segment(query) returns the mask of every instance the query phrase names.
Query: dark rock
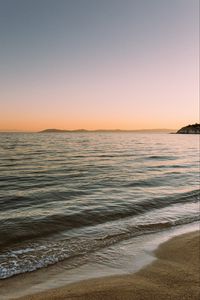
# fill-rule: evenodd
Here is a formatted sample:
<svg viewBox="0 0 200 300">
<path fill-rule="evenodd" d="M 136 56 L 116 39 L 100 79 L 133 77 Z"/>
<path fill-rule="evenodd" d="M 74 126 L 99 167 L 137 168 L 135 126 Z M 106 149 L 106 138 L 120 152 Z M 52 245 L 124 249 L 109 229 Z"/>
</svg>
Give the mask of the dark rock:
<svg viewBox="0 0 200 300">
<path fill-rule="evenodd" d="M 182 127 L 179 131 L 178 129 L 177 134 L 200 134 L 200 124 L 197 123 L 192 125 L 188 125 L 184 127 Z"/>
</svg>

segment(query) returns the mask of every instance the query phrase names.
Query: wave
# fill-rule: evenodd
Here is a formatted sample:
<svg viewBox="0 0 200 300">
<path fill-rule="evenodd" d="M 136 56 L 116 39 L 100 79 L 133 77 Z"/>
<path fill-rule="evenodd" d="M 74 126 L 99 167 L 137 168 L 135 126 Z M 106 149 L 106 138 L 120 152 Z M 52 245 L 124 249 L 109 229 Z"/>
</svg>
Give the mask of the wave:
<svg viewBox="0 0 200 300">
<path fill-rule="evenodd" d="M 23 241 L 46 236 L 64 231 L 82 227 L 91 226 L 121 219 L 140 215 L 157 209 L 161 209 L 174 204 L 196 202 L 199 200 L 200 194 L 200 190 L 194 190 L 189 192 L 165 197 L 155 198 L 138 202 L 122 202 L 111 207 L 106 207 L 102 206 L 97 208 L 85 208 L 79 209 L 79 211 L 75 213 L 69 210 L 64 213 L 66 214 L 54 214 L 47 216 L 37 216 L 37 218 L 31 216 L 22 218 L 8 218 L 1 221 L 0 228 L 0 248 L 5 247 L 11 244 L 18 242 L 18 240 Z"/>
<path fill-rule="evenodd" d="M 49 266 L 61 261 L 68 259 L 68 263 L 67 268 L 73 268 L 78 265 L 83 264 L 88 257 L 88 254 L 92 253 L 101 249 L 112 245 L 121 241 L 142 235 L 157 232 L 175 226 L 191 223 L 199 220 L 200 216 L 198 215 L 193 217 L 189 216 L 173 221 L 165 221 L 156 223 L 142 224 L 138 224 L 133 226 L 129 226 L 121 232 L 107 234 L 99 237 L 82 237 L 56 241 L 52 242 L 47 242 L 43 241 L 41 245 L 39 242 L 25 243 L 20 246 L 17 246 L 12 249 L 7 250 L 5 249 L 0 255 L 0 279 L 3 279 L 22 273 L 34 271 L 41 268 Z"/>
<path fill-rule="evenodd" d="M 75 197 L 80 197 L 89 195 L 91 193 L 89 190 L 77 189 L 70 189 L 67 191 L 63 192 L 59 191 L 59 193 L 55 192 L 43 192 L 42 194 L 35 191 L 32 195 L 28 196 L 13 196 L 11 195 L 0 197 L 0 211 L 4 212 L 7 211 L 21 208 L 30 207 L 35 207 L 39 204 L 43 204 L 48 203 L 49 205 L 53 202 L 60 200 L 69 200 L 74 198 Z M 44 185 L 38 185 L 38 186 L 34 188 L 39 188 L 43 186 Z M 32 190 L 34 190 L 33 187 Z"/>
<path fill-rule="evenodd" d="M 165 161 L 170 160 L 176 160 L 177 158 L 177 156 L 172 155 L 174 156 L 159 155 L 153 155 L 149 156 L 143 157 L 143 159 L 150 160 L 162 160 L 160 161 L 165 160 L 163 161 L 167 160 Z"/>
</svg>

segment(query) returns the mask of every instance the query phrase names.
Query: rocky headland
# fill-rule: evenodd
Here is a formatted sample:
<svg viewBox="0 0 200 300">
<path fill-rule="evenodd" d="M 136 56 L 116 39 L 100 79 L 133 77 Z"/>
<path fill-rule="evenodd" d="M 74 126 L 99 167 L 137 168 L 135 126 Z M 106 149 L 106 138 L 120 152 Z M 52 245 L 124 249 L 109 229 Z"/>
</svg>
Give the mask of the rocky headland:
<svg viewBox="0 0 200 300">
<path fill-rule="evenodd" d="M 197 124 L 188 125 L 184 127 L 183 127 L 176 132 L 178 134 L 200 134 L 200 124 L 196 123 Z"/>
</svg>

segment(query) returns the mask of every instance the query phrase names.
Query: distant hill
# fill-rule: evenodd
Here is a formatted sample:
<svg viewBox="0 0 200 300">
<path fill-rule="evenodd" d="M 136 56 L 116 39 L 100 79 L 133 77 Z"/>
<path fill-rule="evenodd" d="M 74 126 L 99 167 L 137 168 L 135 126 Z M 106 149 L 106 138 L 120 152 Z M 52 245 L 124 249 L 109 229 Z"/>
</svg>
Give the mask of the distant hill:
<svg viewBox="0 0 200 300">
<path fill-rule="evenodd" d="M 184 127 L 183 127 L 177 131 L 177 134 L 200 134 L 200 124 L 196 123 L 197 124 L 188 125 Z"/>
<path fill-rule="evenodd" d="M 58 133 L 73 132 L 83 132 L 88 131 L 84 129 L 74 130 L 68 130 L 54 129 L 46 129 L 39 132 L 40 133 Z"/>
<path fill-rule="evenodd" d="M 111 130 L 107 129 L 89 130 L 84 129 L 70 130 L 52 129 L 46 129 L 39 132 L 40 133 L 61 133 L 78 132 L 128 132 L 145 133 L 166 133 L 175 132 L 175 130 L 169 129 L 150 129 L 132 130 L 125 130 L 117 129 Z"/>
</svg>

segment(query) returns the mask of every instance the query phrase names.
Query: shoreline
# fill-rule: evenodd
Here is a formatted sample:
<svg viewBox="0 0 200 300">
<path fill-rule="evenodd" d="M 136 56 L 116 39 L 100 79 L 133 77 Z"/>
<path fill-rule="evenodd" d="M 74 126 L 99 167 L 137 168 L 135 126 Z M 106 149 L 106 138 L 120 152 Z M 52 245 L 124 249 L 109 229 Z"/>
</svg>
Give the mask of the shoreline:
<svg viewBox="0 0 200 300">
<path fill-rule="evenodd" d="M 146 266 L 136 273 L 125 275 L 119 275 L 86 280 L 74 283 L 68 284 L 59 288 L 49 289 L 49 290 L 14 299 L 25 300 L 37 300 L 47 299 L 51 300 L 62 299 L 128 299 L 142 300 L 157 299 L 161 300 L 168 299 L 190 299 L 199 300 L 200 292 L 200 231 L 194 231 L 194 232 L 182 234 L 172 238 L 159 246 L 155 253 L 157 259 L 151 264 Z"/>
</svg>

